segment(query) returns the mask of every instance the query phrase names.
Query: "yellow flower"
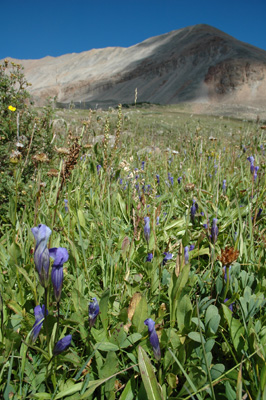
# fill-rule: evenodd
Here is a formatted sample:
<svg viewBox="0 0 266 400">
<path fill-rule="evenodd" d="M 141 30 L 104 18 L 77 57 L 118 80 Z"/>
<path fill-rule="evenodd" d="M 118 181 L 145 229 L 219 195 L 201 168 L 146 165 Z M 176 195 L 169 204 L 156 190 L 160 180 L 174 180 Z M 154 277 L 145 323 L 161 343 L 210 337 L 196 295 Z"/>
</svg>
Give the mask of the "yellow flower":
<svg viewBox="0 0 266 400">
<path fill-rule="evenodd" d="M 8 109 L 13 112 L 16 111 L 16 107 L 14 107 L 10 105 L 9 107 L 8 105 Z"/>
</svg>

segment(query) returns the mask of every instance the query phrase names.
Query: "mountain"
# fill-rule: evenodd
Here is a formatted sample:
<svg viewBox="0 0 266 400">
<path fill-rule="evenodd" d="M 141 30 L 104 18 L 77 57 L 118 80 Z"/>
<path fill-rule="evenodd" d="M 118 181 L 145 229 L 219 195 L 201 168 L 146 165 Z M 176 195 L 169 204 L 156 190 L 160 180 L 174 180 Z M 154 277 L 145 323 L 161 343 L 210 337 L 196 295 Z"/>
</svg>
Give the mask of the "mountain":
<svg viewBox="0 0 266 400">
<path fill-rule="evenodd" d="M 32 83 L 30 91 L 37 104 L 42 104 L 48 96 L 57 96 L 58 102 L 65 103 L 75 102 L 92 107 L 99 106 L 113 106 L 119 103 L 134 103 L 135 95 L 135 89 L 137 88 L 137 101 L 164 104 L 173 104 L 181 102 L 190 102 L 215 103 L 220 102 L 235 103 L 256 106 L 266 105 L 266 51 L 242 42 L 215 28 L 208 25 L 201 24 L 177 30 L 158 36 L 150 38 L 129 48 L 111 47 L 64 55 L 57 57 L 47 57 L 37 60 L 11 60 L 20 63 L 25 67 L 24 73 L 28 81 Z"/>
</svg>

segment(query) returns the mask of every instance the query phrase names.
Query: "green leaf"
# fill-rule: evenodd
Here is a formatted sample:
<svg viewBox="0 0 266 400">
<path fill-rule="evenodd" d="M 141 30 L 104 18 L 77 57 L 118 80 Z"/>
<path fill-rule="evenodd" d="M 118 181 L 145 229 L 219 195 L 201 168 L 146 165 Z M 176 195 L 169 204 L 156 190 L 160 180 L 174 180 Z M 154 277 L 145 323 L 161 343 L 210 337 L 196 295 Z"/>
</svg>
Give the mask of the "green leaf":
<svg viewBox="0 0 266 400">
<path fill-rule="evenodd" d="M 134 400 L 135 396 L 135 392 L 134 394 L 135 388 L 135 379 L 132 377 L 128 382 L 121 395 L 119 399 L 120 400 Z"/>
<path fill-rule="evenodd" d="M 239 356 L 244 348 L 245 343 L 244 340 L 244 334 L 245 330 L 241 322 L 233 317 L 233 315 L 229 308 L 223 304 L 222 305 L 224 315 L 228 324 L 231 337 L 235 350 L 238 352 Z"/>
<path fill-rule="evenodd" d="M 73 384 L 73 385 L 62 391 L 56 395 L 55 400 L 57 400 L 63 398 L 63 397 L 71 395 L 78 392 L 82 389 L 83 383 L 84 382 L 80 382 L 80 383 Z"/>
<path fill-rule="evenodd" d="M 107 331 L 108 325 L 108 305 L 110 293 L 110 291 L 108 288 L 103 294 L 101 298 L 99 303 L 100 313 L 100 317 L 105 331 Z"/>
<path fill-rule="evenodd" d="M 146 298 L 142 296 L 139 302 L 136 307 L 135 313 L 134 313 L 132 321 L 133 325 L 136 327 L 137 331 L 137 332 L 141 333 L 144 330 L 145 326 L 144 322 L 148 317 L 148 307 L 147 303 Z"/>
<path fill-rule="evenodd" d="M 178 327 L 181 332 L 185 327 L 189 329 L 190 325 L 192 312 L 193 310 L 192 305 L 190 299 L 188 295 L 183 295 L 178 302 L 176 317 L 177 317 Z"/>
<path fill-rule="evenodd" d="M 200 343 L 202 342 L 200 333 L 198 332 L 189 332 L 188 335 L 189 338 L 194 341 Z M 203 342 L 204 344 L 205 340 L 202 336 Z"/>
<path fill-rule="evenodd" d="M 34 393 L 36 394 L 32 394 L 32 396 L 34 399 L 43 400 L 50 400 L 52 398 L 50 394 L 46 393 Z"/>
<path fill-rule="evenodd" d="M 97 345 L 97 350 L 106 351 L 106 352 L 113 351 L 118 351 L 119 349 L 120 348 L 116 345 L 112 343 L 108 342 L 101 342 L 101 343 Z"/>
<path fill-rule="evenodd" d="M 217 379 L 223 374 L 225 370 L 225 366 L 222 364 L 216 364 L 211 368 L 210 372 L 212 380 L 216 380 Z"/>
<path fill-rule="evenodd" d="M 78 209 L 77 213 L 80 225 L 82 228 L 86 228 L 86 222 L 84 216 L 84 212 L 83 214 L 82 210 Z"/>
<path fill-rule="evenodd" d="M 174 326 L 175 324 L 176 316 L 176 312 L 178 305 L 178 301 L 185 286 L 188 280 L 190 268 L 190 264 L 188 264 L 184 266 L 179 275 L 177 279 L 176 275 L 174 270 L 172 274 L 172 279 L 171 279 L 168 292 L 170 300 L 170 317 L 171 325 Z"/>
<path fill-rule="evenodd" d="M 142 335 L 139 333 L 133 333 L 132 335 L 128 336 L 125 340 L 120 346 L 122 348 L 126 348 L 130 346 L 131 346 L 142 338 Z"/>
<path fill-rule="evenodd" d="M 148 356 L 141 346 L 139 346 L 138 349 L 138 358 L 140 371 L 143 383 L 149 400 L 161 400 L 163 399 L 161 391 L 159 388 L 153 368 Z"/>
</svg>

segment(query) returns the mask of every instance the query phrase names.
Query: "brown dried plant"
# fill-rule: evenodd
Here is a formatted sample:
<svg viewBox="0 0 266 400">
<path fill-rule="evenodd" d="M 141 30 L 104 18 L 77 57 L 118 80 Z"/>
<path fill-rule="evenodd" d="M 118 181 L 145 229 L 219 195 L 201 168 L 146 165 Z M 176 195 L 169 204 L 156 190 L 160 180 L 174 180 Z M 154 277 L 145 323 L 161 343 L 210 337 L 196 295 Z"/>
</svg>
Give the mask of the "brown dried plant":
<svg viewBox="0 0 266 400">
<path fill-rule="evenodd" d="M 232 263 L 236 261 L 239 255 L 239 251 L 234 249 L 234 247 L 228 247 L 228 246 L 224 248 L 226 249 L 222 249 L 221 254 L 221 256 L 217 257 L 218 259 L 224 266 L 229 267 Z"/>
</svg>

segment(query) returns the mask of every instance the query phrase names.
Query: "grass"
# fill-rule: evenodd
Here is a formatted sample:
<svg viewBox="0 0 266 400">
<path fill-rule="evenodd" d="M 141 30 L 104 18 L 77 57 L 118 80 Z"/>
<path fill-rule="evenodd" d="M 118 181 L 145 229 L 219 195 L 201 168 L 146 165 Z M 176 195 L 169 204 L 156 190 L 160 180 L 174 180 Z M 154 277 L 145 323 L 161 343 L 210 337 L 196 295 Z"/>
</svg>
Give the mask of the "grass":
<svg viewBox="0 0 266 400">
<path fill-rule="evenodd" d="M 54 125 L 53 156 L 49 164 L 39 162 L 31 179 L 21 187 L 18 182 L 14 199 L 10 198 L 9 221 L 2 229 L 0 241 L 1 332 L 0 341 L 1 351 L 0 390 L 4 398 L 63 399 L 229 399 L 242 398 L 259 399 L 265 397 L 265 340 L 266 336 L 265 299 L 265 177 L 264 132 L 259 123 L 215 116 L 190 114 L 186 107 L 147 105 L 122 109 L 122 119 L 117 110 L 55 110 L 55 119 L 63 118 L 63 125 Z M 33 255 L 35 242 L 30 228 L 43 223 L 53 229 L 48 247 L 65 247 L 70 257 L 64 265 L 64 277 L 59 310 L 54 298 L 51 281 L 48 290 L 48 315 L 36 341 L 32 343 L 30 333 L 34 324 L 34 307 L 44 304 L 45 293 L 35 270 Z M 146 318 L 153 318 L 160 344 L 161 360 L 156 360 L 145 323 Z M 225 280 L 223 265 L 218 259 L 227 247 L 239 251 L 238 257 L 230 261 L 231 268 Z M 71 346 L 57 356 L 52 356 L 55 343 L 68 334 L 72 335 Z M 95 296 L 101 308 L 93 327 L 88 320 L 88 305 Z M 144 219 L 147 215 L 150 219 L 150 236 L 148 244 L 144 236 Z M 247 157 L 253 155 L 259 170 L 255 179 Z M 219 233 L 216 242 L 212 238 L 212 222 L 215 217 L 218 221 Z M 193 244 L 195 248 L 189 252 L 189 262 L 185 263 L 184 248 Z M 193 198 L 198 206 L 195 218 L 190 218 Z M 70 154 L 63 155 L 54 148 L 71 148 Z M 52 167 L 60 173 L 55 177 L 46 175 Z M 164 263 L 165 253 L 171 253 L 172 257 Z M 147 261 L 147 254 L 152 253 L 152 261 Z M 77 138 L 75 155 L 73 136 Z M 23 160 L 15 168 L 23 168 Z M 221 188 L 226 178 L 226 189 Z"/>
</svg>

